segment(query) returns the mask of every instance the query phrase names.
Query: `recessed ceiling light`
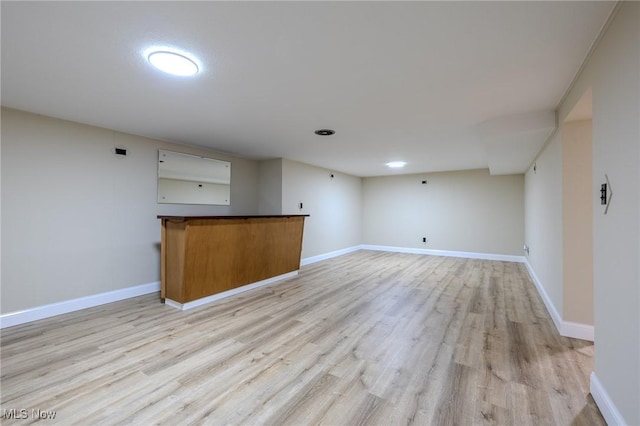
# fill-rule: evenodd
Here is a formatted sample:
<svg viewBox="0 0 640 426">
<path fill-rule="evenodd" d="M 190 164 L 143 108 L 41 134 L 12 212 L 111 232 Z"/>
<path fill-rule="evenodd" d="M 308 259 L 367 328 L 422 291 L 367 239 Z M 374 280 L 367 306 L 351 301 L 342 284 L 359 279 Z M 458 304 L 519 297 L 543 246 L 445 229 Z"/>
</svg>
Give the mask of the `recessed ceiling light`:
<svg viewBox="0 0 640 426">
<path fill-rule="evenodd" d="M 330 129 L 320 129 L 313 132 L 317 135 L 324 136 L 329 136 L 335 134 L 335 131 Z"/>
<path fill-rule="evenodd" d="M 199 68 L 195 61 L 182 54 L 165 50 L 154 50 L 147 54 L 147 59 L 153 66 L 162 71 L 173 75 L 182 76 L 192 76 L 199 72 Z"/>
<path fill-rule="evenodd" d="M 386 167 L 387 166 L 391 168 L 402 168 L 408 163 L 401 161 L 394 161 L 386 163 Z"/>
</svg>

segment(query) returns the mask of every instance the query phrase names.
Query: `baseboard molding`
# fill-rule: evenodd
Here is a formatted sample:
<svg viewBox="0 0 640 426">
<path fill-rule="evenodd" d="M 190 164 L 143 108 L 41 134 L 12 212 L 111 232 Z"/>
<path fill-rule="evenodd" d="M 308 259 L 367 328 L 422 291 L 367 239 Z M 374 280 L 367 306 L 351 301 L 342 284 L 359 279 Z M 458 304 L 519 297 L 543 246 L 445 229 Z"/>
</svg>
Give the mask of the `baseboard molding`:
<svg viewBox="0 0 640 426">
<path fill-rule="evenodd" d="M 545 289 L 526 257 L 524 262 L 531 278 L 547 309 L 555 325 L 558 332 L 561 336 L 573 338 L 590 341 L 594 341 L 594 326 L 585 324 L 577 323 L 569 321 L 564 321 L 554 305 Z"/>
<path fill-rule="evenodd" d="M 585 340 L 593 342 L 594 340 L 594 326 L 585 324 L 577 323 L 569 321 L 563 321 L 560 332 L 562 336 Z"/>
<path fill-rule="evenodd" d="M 183 304 L 167 298 L 165 300 L 165 304 L 180 310 L 188 310 L 200 306 L 225 298 L 250 290 L 270 284 L 275 282 L 294 277 L 298 275 L 298 271 L 294 271 L 284 274 L 240 287 L 220 293 L 209 296 L 189 302 Z"/>
<path fill-rule="evenodd" d="M 561 318 L 533 269 L 525 257 L 519 256 L 425 249 L 410 248 L 374 245 L 359 245 L 327 253 L 302 259 L 300 265 L 303 266 L 360 250 L 368 250 L 456 257 L 524 263 L 538 291 L 560 334 L 564 336 L 593 341 L 594 337 L 594 326 L 564 321 Z M 0 315 L 0 329 L 51 317 L 125 299 L 160 291 L 160 282 L 154 282 L 146 284 L 84 297 Z M 285 274 L 195 301 L 182 304 L 166 298 L 167 305 L 183 310 L 189 309 L 281 280 L 295 276 L 299 273 L 296 271 Z"/>
<path fill-rule="evenodd" d="M 93 295 L 51 304 L 35 307 L 20 311 L 0 315 L 0 329 L 22 324 L 59 315 L 105 304 L 160 291 L 160 281 Z"/>
<path fill-rule="evenodd" d="M 358 245 L 359 246 L 355 246 L 339 250 L 334 251 L 319 255 L 301 259 L 300 266 L 303 266 L 336 257 L 356 251 L 361 250 L 362 246 Z"/>
<path fill-rule="evenodd" d="M 507 255 L 483 253 L 441 250 L 427 249 L 411 248 L 375 245 L 361 245 L 360 248 L 366 250 L 382 251 L 415 254 L 421 254 L 437 256 L 444 256 L 465 258 L 476 259 L 515 262 L 522 263 L 526 259 L 522 256 Z"/>
<path fill-rule="evenodd" d="M 609 396 L 607 391 L 597 377 L 595 372 L 592 372 L 590 376 L 590 392 L 598 407 L 608 425 L 626 426 L 627 424 L 623 417 Z"/>
<path fill-rule="evenodd" d="M 364 245 L 355 246 L 307 258 L 301 259 L 301 266 L 306 265 L 342 255 L 360 250 L 366 250 L 381 251 L 440 256 L 445 256 L 466 258 L 524 263 L 559 333 L 563 336 L 592 341 L 594 340 L 594 327 L 590 325 L 567 321 L 563 321 L 558 312 L 529 262 L 526 257 L 522 256 L 493 254 L 470 252 L 452 251 L 398 247 L 392 246 L 371 245 L 363 244 Z"/>
<path fill-rule="evenodd" d="M 551 300 L 549 296 L 541 282 L 537 276 L 531 265 L 525 257 L 525 265 L 534 284 L 544 303 L 546 308 L 552 319 L 559 333 L 561 333 L 563 321 L 555 306 Z"/>
</svg>

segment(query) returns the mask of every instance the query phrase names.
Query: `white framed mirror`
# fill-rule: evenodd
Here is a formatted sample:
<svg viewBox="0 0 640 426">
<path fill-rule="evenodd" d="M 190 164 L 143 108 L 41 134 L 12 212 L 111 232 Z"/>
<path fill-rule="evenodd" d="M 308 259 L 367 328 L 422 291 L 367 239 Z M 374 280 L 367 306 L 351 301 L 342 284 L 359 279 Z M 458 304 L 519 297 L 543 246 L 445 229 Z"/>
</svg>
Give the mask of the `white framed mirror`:
<svg viewBox="0 0 640 426">
<path fill-rule="evenodd" d="M 231 162 L 165 150 L 158 150 L 158 203 L 189 204 L 230 205 Z"/>
</svg>

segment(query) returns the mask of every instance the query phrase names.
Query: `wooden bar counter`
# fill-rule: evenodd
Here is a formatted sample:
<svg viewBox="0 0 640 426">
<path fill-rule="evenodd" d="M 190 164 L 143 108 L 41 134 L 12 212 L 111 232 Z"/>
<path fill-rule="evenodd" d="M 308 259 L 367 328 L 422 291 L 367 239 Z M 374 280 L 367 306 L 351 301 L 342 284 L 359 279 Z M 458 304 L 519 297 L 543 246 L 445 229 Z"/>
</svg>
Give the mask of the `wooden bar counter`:
<svg viewBox="0 0 640 426">
<path fill-rule="evenodd" d="M 210 297 L 251 284 L 256 284 L 297 271 L 300 265 L 304 219 L 307 215 L 281 215 L 273 216 L 158 216 L 162 223 L 161 262 L 161 297 L 168 304 L 183 309 L 194 306 L 194 301 L 206 302 L 215 298 Z"/>
</svg>

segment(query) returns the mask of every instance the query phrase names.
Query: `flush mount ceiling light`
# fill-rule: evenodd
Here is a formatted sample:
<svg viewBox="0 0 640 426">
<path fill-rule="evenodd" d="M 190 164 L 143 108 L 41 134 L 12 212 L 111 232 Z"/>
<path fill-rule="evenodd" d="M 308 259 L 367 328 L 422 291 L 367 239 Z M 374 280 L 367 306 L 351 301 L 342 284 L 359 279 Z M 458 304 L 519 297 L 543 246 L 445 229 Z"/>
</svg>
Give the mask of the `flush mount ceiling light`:
<svg viewBox="0 0 640 426">
<path fill-rule="evenodd" d="M 192 76 L 199 72 L 199 68 L 195 61 L 184 54 L 171 51 L 164 49 L 155 49 L 148 52 L 146 56 L 148 61 L 155 67 L 163 72 L 178 76 Z"/>
<path fill-rule="evenodd" d="M 408 163 L 401 161 L 394 161 L 386 163 L 386 167 L 387 166 L 391 168 L 402 168 Z"/>
<path fill-rule="evenodd" d="M 336 133 L 334 132 L 336 131 L 329 129 L 320 129 L 313 132 L 317 135 L 324 136 L 330 136 Z"/>
</svg>

